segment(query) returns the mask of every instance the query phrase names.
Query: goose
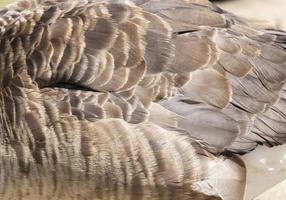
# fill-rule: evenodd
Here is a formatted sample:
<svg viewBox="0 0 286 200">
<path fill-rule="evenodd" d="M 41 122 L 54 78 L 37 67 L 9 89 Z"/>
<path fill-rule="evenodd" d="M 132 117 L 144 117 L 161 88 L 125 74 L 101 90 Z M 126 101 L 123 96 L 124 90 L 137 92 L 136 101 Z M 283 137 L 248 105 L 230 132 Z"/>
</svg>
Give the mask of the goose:
<svg viewBox="0 0 286 200">
<path fill-rule="evenodd" d="M 271 147 L 284 144 L 286 140 L 286 54 L 285 47 L 286 35 L 284 31 L 272 29 L 259 29 L 248 21 L 221 9 L 207 0 L 18 0 L 0 9 L 0 184 L 0 200 L 96 200 L 100 199 L 139 200 L 191 199 L 198 200 L 240 200 L 244 198 L 246 183 L 247 163 L 242 160 L 240 155 L 247 154 L 260 145 Z"/>
</svg>

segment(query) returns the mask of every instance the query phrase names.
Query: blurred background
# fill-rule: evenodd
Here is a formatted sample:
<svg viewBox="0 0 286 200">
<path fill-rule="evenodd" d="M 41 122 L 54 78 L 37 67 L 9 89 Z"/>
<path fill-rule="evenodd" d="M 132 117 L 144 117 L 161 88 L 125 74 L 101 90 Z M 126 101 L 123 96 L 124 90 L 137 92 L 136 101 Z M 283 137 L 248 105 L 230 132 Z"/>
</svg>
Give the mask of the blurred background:
<svg viewBox="0 0 286 200">
<path fill-rule="evenodd" d="M 286 0 L 215 0 L 217 1 L 212 1 L 214 2 L 222 8 L 243 17 L 260 20 L 267 20 L 274 24 L 277 28 L 281 29 L 286 30 Z"/>
<path fill-rule="evenodd" d="M 8 4 L 8 3 L 14 1 L 12 0 L 0 0 L 0 7 L 5 5 Z"/>
</svg>

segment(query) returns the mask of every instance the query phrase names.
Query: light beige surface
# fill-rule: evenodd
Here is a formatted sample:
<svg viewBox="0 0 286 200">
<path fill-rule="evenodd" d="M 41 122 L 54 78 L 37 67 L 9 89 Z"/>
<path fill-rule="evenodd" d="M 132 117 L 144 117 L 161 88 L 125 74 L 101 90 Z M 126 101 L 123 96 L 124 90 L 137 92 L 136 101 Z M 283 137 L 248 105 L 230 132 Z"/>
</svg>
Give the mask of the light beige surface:
<svg viewBox="0 0 286 200">
<path fill-rule="evenodd" d="M 281 200 L 285 199 L 286 193 L 286 180 L 283 181 L 272 188 L 261 195 L 255 198 L 254 200 L 269 200 L 271 199 L 276 200 L 276 199 L 278 200 L 282 199 Z"/>
<path fill-rule="evenodd" d="M 275 24 L 277 27 L 286 30 L 286 17 L 285 13 L 286 7 L 286 0 L 228 0 L 230 1 L 225 1 L 217 3 L 219 6 L 227 10 L 244 17 L 251 18 L 255 18 L 261 20 L 268 20 Z"/>
<path fill-rule="evenodd" d="M 247 167 L 247 182 L 245 200 L 253 199 L 268 190 L 268 194 L 274 191 L 276 195 L 277 190 L 283 188 L 279 193 L 281 196 L 283 194 L 284 199 L 286 199 L 286 191 L 285 193 L 286 187 L 285 182 L 279 187 L 273 190 L 271 188 L 286 179 L 286 145 L 282 145 L 284 146 L 279 146 L 271 148 L 260 146 L 254 151 L 242 157 L 245 162 Z M 284 184 L 284 188 L 282 186 Z M 263 200 L 266 198 L 262 198 Z"/>
<path fill-rule="evenodd" d="M 5 5 L 13 1 L 14 0 L 0 0 L 0 7 Z"/>
</svg>

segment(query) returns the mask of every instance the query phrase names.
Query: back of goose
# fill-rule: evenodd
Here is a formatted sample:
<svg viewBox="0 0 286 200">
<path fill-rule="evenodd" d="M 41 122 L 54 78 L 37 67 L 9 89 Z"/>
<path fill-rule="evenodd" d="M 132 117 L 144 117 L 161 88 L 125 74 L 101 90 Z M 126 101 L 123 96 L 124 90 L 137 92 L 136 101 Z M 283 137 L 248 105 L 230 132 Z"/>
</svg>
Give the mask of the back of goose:
<svg viewBox="0 0 286 200">
<path fill-rule="evenodd" d="M 131 1 L 63 0 L 20 0 L 3 8 L 0 12 L 0 110 L 0 195 L 2 200 L 51 199 L 71 200 L 90 199 L 213 199 L 236 200 L 243 199 L 246 180 L 245 165 L 237 154 L 247 153 L 260 144 L 271 146 L 283 144 L 286 140 L 285 100 L 286 96 L 284 85 L 286 78 L 285 32 L 277 30 L 258 30 L 246 21 L 219 8 L 206 0 L 135 0 Z"/>
</svg>

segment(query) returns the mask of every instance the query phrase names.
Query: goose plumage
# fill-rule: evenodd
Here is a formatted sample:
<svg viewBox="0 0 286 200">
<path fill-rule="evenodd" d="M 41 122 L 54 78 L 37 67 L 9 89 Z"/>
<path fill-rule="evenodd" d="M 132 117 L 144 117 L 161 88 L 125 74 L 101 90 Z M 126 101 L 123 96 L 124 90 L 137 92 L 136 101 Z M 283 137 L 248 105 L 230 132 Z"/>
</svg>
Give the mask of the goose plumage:
<svg viewBox="0 0 286 200">
<path fill-rule="evenodd" d="M 116 0 L 19 0 L 0 9 L 0 148 L 0 193 L 1 199 L 43 199 L 79 200 L 88 199 L 213 199 L 236 200 L 243 199 L 246 179 L 245 165 L 238 155 L 251 151 L 259 144 L 273 146 L 286 143 L 286 95 L 285 91 L 286 69 L 285 32 L 278 30 L 256 29 L 251 23 L 221 9 L 206 0 L 134 0 L 130 1 Z"/>
</svg>

